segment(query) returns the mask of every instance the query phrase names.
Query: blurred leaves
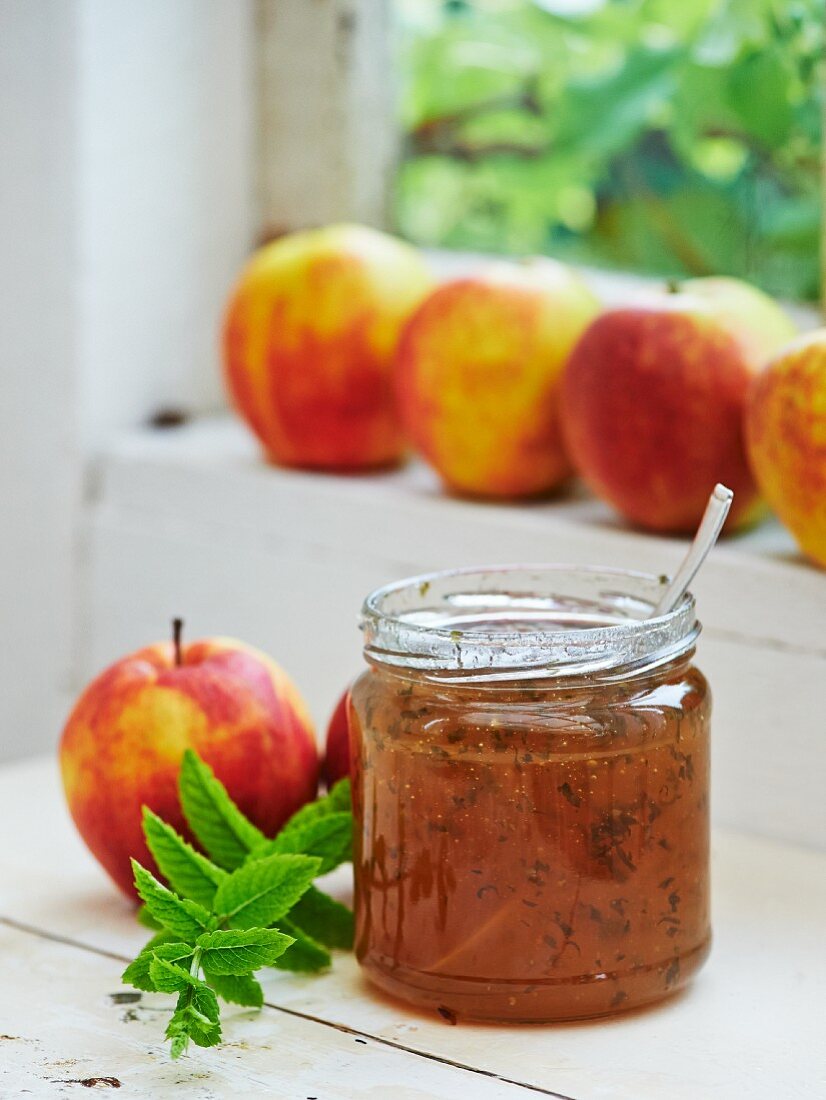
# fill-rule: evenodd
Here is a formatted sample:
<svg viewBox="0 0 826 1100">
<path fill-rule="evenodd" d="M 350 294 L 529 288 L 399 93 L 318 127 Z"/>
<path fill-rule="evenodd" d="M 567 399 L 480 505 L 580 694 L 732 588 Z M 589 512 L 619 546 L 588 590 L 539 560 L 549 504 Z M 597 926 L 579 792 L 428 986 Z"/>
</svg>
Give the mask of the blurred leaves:
<svg viewBox="0 0 826 1100">
<path fill-rule="evenodd" d="M 400 36 L 406 154 L 397 182 L 396 209 L 401 231 L 423 244 L 498 251 L 546 251 L 581 262 L 642 269 L 666 275 L 725 273 L 753 279 L 774 294 L 802 298 L 817 296 L 819 285 L 825 0 L 412 0 L 396 0 L 403 32 Z"/>
</svg>

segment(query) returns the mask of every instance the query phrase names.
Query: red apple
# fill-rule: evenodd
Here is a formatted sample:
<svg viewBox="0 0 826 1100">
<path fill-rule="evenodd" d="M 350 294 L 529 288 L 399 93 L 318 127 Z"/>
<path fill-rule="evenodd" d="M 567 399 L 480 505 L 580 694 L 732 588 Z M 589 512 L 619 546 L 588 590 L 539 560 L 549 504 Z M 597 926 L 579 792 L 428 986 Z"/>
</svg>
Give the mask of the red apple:
<svg viewBox="0 0 826 1100">
<path fill-rule="evenodd" d="M 241 810 L 267 835 L 273 835 L 292 814 L 317 794 L 318 752 L 308 711 L 288 675 L 264 653 L 229 638 L 213 638 L 187 644 L 157 643 L 120 660 L 97 677 L 80 696 L 64 728 L 59 751 L 64 788 L 71 815 L 86 844 L 119 887 L 134 897 L 130 856 L 154 869 L 141 829 L 141 808 L 144 804 L 187 836 L 177 790 L 177 778 L 184 749 L 193 748 L 213 769 Z"/>
<path fill-rule="evenodd" d="M 755 519 L 762 507 L 746 455 L 743 426 L 745 406 L 752 379 L 770 354 L 789 339 L 795 327 L 775 302 L 756 289 L 732 279 L 699 279 L 635 305 L 609 310 L 590 325 L 576 346 L 565 369 L 562 386 L 562 422 L 568 450 L 579 471 L 594 492 L 639 526 L 657 531 L 687 533 L 695 530 L 715 482 L 723 482 L 736 492 L 728 526 L 741 526 Z"/>
<path fill-rule="evenodd" d="M 284 465 L 344 471 L 387 465 L 401 458 L 405 448 L 393 395 L 392 366 L 399 329 L 433 284 L 421 254 L 409 244 L 363 226 L 341 225 L 289 234 L 259 250 L 242 273 L 227 308 L 224 326 L 225 379 L 232 401 L 260 440 L 268 460 Z"/>
<path fill-rule="evenodd" d="M 559 390 L 562 371 L 573 345 L 600 308 L 593 294 L 572 270 L 550 259 L 531 259 L 521 263 L 497 262 L 471 276 L 446 282 L 425 300 L 402 331 L 397 357 L 397 384 L 404 427 L 417 449 L 450 489 L 465 495 L 509 499 L 539 495 L 553 490 L 572 472 L 559 426 Z"/>
<path fill-rule="evenodd" d="M 337 781 L 350 775 L 349 723 L 348 718 L 350 696 L 349 687 L 340 698 L 332 714 L 327 728 L 325 754 L 322 766 L 322 776 L 328 788 L 332 787 Z"/>
</svg>

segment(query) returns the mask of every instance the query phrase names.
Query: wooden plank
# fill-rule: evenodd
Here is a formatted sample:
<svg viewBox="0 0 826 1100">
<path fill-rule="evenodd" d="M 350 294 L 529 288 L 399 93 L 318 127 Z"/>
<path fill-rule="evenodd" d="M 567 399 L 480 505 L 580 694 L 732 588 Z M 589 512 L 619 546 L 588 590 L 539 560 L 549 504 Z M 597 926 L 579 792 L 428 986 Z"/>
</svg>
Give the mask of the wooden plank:
<svg viewBox="0 0 826 1100">
<path fill-rule="evenodd" d="M 4 995 L 0 1003 L 0 1095 L 10 1097 L 28 1093 L 38 1096 L 72 1096 L 86 1088 L 125 1089 L 130 1096 L 156 1097 L 171 1094 L 195 1098 L 242 1096 L 353 1100 L 394 1095 L 402 1100 L 451 1100 L 468 1092 L 482 1100 L 515 1100 L 538 1093 L 518 1086 L 265 1006 L 261 1012 L 223 1010 L 224 1044 L 213 1050 L 192 1049 L 191 1054 L 175 1063 L 169 1059 L 162 1035 L 172 998 L 146 994 L 125 1002 L 119 961 L 0 925 L 0 956 L 3 960 Z"/>
<path fill-rule="evenodd" d="M 746 1091 L 751 1100 L 793 1100 L 826 1094 L 826 1053 L 821 1042 L 821 994 L 826 974 L 821 932 L 826 920 L 826 857 L 813 852 L 728 833 L 717 833 L 714 855 L 714 952 L 706 969 L 690 991 L 657 1009 L 607 1021 L 555 1027 L 505 1028 L 448 1025 L 370 992 L 351 956 L 338 955 L 331 973 L 317 978 L 274 973 L 266 982 L 267 1000 L 288 1010 L 400 1046 L 582 1100 L 725 1100 Z M 23 838 L 0 851 L 0 912 L 119 955 L 128 955 L 145 936 L 68 826 L 53 765 L 41 759 L 0 771 L 0 830 Z M 281 1023 L 264 1038 L 260 1021 L 233 1025 L 233 1042 L 250 1047 L 230 1046 L 225 1058 L 259 1073 L 259 1045 L 269 1040 L 280 1048 Z M 115 988 L 116 966 L 90 987 L 67 985 L 58 998 L 73 1018 L 97 1018 L 95 1005 Z M 287 1049 L 298 1053 L 310 1039 L 288 1032 Z M 457 1095 L 485 1096 L 475 1080 Z M 332 1077 L 326 1097 L 348 1096 Z M 415 1067 L 396 1081 L 421 1083 Z M 84 1067 L 99 1073 L 105 1063 L 89 1062 Z M 225 1066 L 220 1051 L 214 1065 Z"/>
<path fill-rule="evenodd" d="M 823 778 L 826 767 L 826 744 L 822 735 L 824 706 L 826 702 L 826 662 L 812 654 L 745 644 L 740 639 L 720 637 L 710 632 L 701 638 L 696 659 L 712 685 L 712 814 L 715 824 L 790 842 L 826 849 Z"/>
<path fill-rule="evenodd" d="M 111 512 L 133 511 L 144 519 L 169 516 L 184 527 L 223 527 L 270 545 L 287 543 L 340 555 L 397 562 L 400 568 L 439 568 L 476 563 L 519 561 L 559 561 L 606 564 L 658 573 L 672 571 L 685 553 L 686 540 L 641 534 L 624 526 L 605 505 L 575 490 L 555 500 L 511 506 L 454 499 L 442 493 L 434 475 L 418 462 L 384 474 L 349 478 L 306 473 L 265 466 L 245 428 L 229 418 L 204 419 L 174 433 L 137 432 L 124 437 L 114 446 L 102 465 L 102 507 Z M 789 534 L 772 521 L 720 544 L 698 578 L 696 592 L 706 629 L 826 656 L 822 625 L 826 618 L 826 575 L 800 557 Z"/>
</svg>

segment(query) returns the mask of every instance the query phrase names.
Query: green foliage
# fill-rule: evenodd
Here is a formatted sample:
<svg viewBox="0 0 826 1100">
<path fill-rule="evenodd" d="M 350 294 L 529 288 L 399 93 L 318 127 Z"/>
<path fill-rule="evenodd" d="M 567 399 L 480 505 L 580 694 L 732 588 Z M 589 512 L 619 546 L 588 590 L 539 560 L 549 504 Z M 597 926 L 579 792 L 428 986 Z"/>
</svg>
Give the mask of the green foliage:
<svg viewBox="0 0 826 1100">
<path fill-rule="evenodd" d="M 273 928 L 248 928 L 239 929 L 218 930 L 201 935 L 195 943 L 201 950 L 201 964 L 207 973 L 217 975 L 233 975 L 242 976 L 266 966 L 272 966 L 292 942 L 292 938 Z"/>
<path fill-rule="evenodd" d="M 319 858 L 320 865 L 316 873 L 320 875 L 326 874 L 342 863 L 351 860 L 352 844 L 352 818 L 349 780 L 345 779 L 338 782 L 325 797 L 304 806 L 291 817 L 276 837 L 260 845 L 253 854 L 257 860 L 268 854 L 304 853 Z"/>
<path fill-rule="evenodd" d="M 583 13 L 566 15 L 550 0 L 396 0 L 402 24 L 402 117 L 407 136 L 406 156 L 397 181 L 396 208 L 401 231 L 424 244 L 514 252 L 545 251 L 579 262 L 640 269 L 675 276 L 723 273 L 751 279 L 772 293 L 801 298 L 817 296 L 819 285 L 820 194 L 826 0 L 612 0 L 583 6 Z"/>
<path fill-rule="evenodd" d="M 207 928 L 209 920 L 209 911 L 197 903 L 179 897 L 165 887 L 133 858 L 132 863 L 135 885 L 139 894 L 153 917 L 168 931 L 188 941 L 196 937 Z"/>
<path fill-rule="evenodd" d="M 325 874 L 350 858 L 352 847 L 352 817 L 350 812 L 341 811 L 296 823 L 289 822 L 282 832 L 255 853 L 259 859 L 265 852 L 282 854 L 304 852 L 317 857 L 318 865 L 317 874 Z"/>
<path fill-rule="evenodd" d="M 316 972 L 330 966 L 331 960 L 329 952 L 319 943 L 290 920 L 284 920 L 281 925 L 293 938 L 293 942 L 275 964 L 277 968 L 297 972 Z"/>
<path fill-rule="evenodd" d="M 178 835 L 176 831 L 144 806 L 143 813 L 143 828 L 149 849 L 163 875 L 178 894 L 206 906 L 212 906 L 217 887 L 228 877 L 224 871 L 198 852 Z"/>
<path fill-rule="evenodd" d="M 223 1000 L 229 1003 L 245 1006 L 260 1008 L 263 1004 L 263 991 L 259 982 L 249 975 L 218 975 L 210 972 L 207 976 L 207 982 Z"/>
<path fill-rule="evenodd" d="M 206 1047 L 216 1045 L 221 1039 L 218 1004 L 213 990 L 203 983 L 190 985 L 179 995 L 175 1010 L 166 1031 L 166 1037 L 171 1040 L 170 1052 L 172 1057 L 176 1058 L 186 1051 L 190 1038 L 197 1046 Z"/>
<path fill-rule="evenodd" d="M 214 775 L 211 768 L 189 748 L 184 753 L 179 780 L 179 789 L 182 807 L 189 826 L 205 850 L 220 867 L 231 870 L 239 867 L 250 852 L 266 840 L 264 836 L 241 812 L 229 797 L 224 786 Z"/>
<path fill-rule="evenodd" d="M 165 993 L 182 992 L 188 988 L 198 988 L 203 983 L 182 966 L 161 956 L 159 952 L 155 952 L 149 967 L 149 975 L 156 991 Z"/>
<path fill-rule="evenodd" d="M 188 945 L 175 942 L 171 933 L 160 932 L 150 940 L 139 954 L 127 967 L 122 976 L 124 983 L 145 991 L 155 991 L 156 987 L 150 976 L 150 965 L 156 957 L 170 958 L 175 961 L 192 954 L 192 949 Z"/>
<path fill-rule="evenodd" d="M 136 915 L 138 922 L 147 928 L 155 930 L 162 930 L 162 925 L 153 916 L 146 905 L 142 904 L 137 910 Z"/>
<path fill-rule="evenodd" d="M 290 914 L 291 921 L 326 947 L 352 950 L 354 934 L 353 913 L 348 907 L 335 900 L 325 893 L 311 886 L 294 906 Z"/>
<path fill-rule="evenodd" d="M 330 965 L 328 946 L 352 945 L 352 913 L 313 885 L 314 877 L 351 858 L 352 824 L 348 780 L 339 784 L 324 798 L 301 809 L 277 837 L 269 840 L 242 814 L 207 765 L 189 750 L 183 760 L 180 782 L 182 804 L 190 827 L 216 863 L 197 851 L 156 815 L 144 807 L 143 824 L 147 843 L 161 871 L 174 889 L 169 889 L 133 859 L 136 886 L 144 904 L 137 914 L 141 923 L 158 930 L 124 972 L 122 981 L 144 991 L 179 994 L 166 1034 L 173 1059 L 184 1053 L 190 1040 L 200 1046 L 213 1046 L 222 1040 L 217 994 L 228 1003 L 261 1008 L 264 992 L 252 973 L 266 966 L 313 973 Z"/>
<path fill-rule="evenodd" d="M 274 854 L 249 862 L 231 875 L 219 888 L 215 897 L 215 908 L 225 915 L 226 923 L 233 928 L 247 928 L 271 925 L 285 916 L 307 890 L 319 872 L 320 859 L 296 854 L 282 855 Z"/>
<path fill-rule="evenodd" d="M 285 832 L 321 818 L 340 812 L 351 812 L 352 806 L 350 783 L 349 779 L 342 779 L 337 782 L 326 795 L 313 802 L 308 803 L 300 809 L 290 818 L 281 831 Z"/>
</svg>

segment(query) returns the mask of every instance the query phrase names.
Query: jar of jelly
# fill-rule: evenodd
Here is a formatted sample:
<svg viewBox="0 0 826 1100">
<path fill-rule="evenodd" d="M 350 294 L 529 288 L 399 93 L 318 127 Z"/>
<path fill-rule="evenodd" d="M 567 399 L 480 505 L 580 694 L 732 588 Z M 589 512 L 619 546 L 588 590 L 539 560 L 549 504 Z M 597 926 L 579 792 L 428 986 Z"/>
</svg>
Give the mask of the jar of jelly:
<svg viewBox="0 0 826 1100">
<path fill-rule="evenodd" d="M 390 585 L 369 595 L 361 614 L 367 666 L 351 691 L 357 956 L 368 978 L 383 990 L 455 1021 L 543 1022 L 602 1016 L 657 1001 L 683 987 L 702 964 L 709 950 L 709 692 L 704 676 L 691 664 L 699 628 L 690 594 L 669 614 L 651 617 L 667 579 L 613 570 L 555 567 L 498 567 L 438 573 Z"/>
</svg>

